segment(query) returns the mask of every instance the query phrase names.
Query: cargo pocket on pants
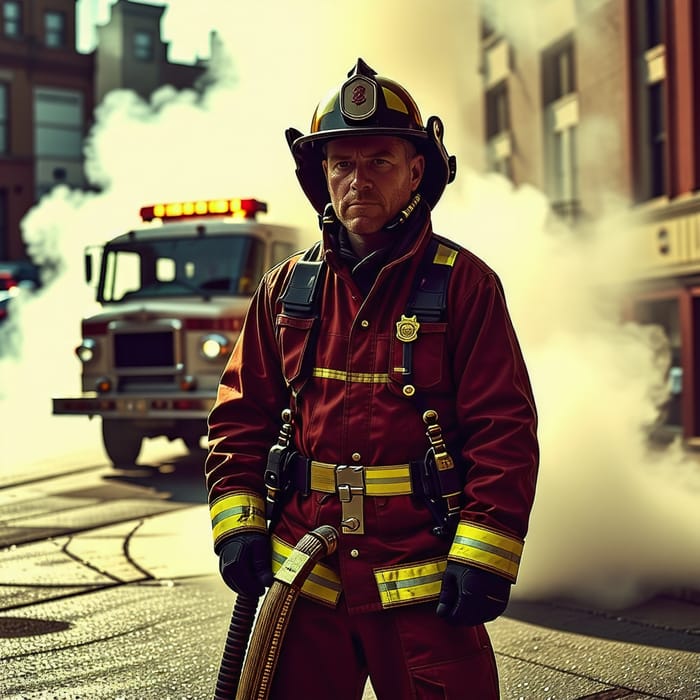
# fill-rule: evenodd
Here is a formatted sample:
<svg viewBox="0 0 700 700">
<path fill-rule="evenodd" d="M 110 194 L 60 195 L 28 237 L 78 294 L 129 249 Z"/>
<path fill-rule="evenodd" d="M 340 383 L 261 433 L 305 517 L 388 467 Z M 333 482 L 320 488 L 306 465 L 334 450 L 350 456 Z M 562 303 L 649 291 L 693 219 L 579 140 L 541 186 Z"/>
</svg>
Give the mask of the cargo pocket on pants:
<svg viewBox="0 0 700 700">
<path fill-rule="evenodd" d="M 498 676 L 494 658 L 489 647 L 463 658 L 438 663 L 409 670 L 416 700 L 498 700 L 499 696 Z"/>
</svg>

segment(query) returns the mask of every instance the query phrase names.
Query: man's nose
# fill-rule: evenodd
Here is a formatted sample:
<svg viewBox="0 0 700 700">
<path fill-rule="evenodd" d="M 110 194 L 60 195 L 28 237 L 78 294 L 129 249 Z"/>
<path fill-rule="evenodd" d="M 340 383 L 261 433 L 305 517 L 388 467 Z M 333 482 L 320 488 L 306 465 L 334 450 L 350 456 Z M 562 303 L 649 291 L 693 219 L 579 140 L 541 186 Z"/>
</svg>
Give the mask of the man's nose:
<svg viewBox="0 0 700 700">
<path fill-rule="evenodd" d="M 361 164 L 356 164 L 353 174 L 352 185 L 353 189 L 358 190 L 369 189 L 373 185 L 367 167 Z"/>
</svg>

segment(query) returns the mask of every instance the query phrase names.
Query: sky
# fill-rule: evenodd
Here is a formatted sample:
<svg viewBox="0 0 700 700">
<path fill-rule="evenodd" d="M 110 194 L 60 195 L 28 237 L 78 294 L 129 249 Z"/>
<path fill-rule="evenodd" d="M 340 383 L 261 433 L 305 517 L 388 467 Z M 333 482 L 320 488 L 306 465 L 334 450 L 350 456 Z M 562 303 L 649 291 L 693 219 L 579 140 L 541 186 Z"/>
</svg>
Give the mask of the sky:
<svg viewBox="0 0 700 700">
<path fill-rule="evenodd" d="M 313 110 L 328 89 L 341 83 L 360 55 L 379 72 L 407 86 L 425 118 L 435 113 L 445 121 L 445 146 L 458 159 L 457 180 L 448 186 L 433 215 L 434 229 L 472 250 L 499 273 L 531 377 L 540 417 L 541 463 L 537 495 L 515 595 L 525 598 L 567 596 L 616 608 L 671 587 L 692 587 L 700 580 L 700 522 L 700 469 L 677 445 L 650 453 L 644 431 L 656 418 L 656 397 L 664 392 L 663 340 L 657 329 L 618 322 L 614 297 L 601 296 L 613 267 L 620 272 L 629 256 L 626 205 L 620 192 L 585 239 L 564 227 L 552 225 L 546 195 L 529 185 L 515 186 L 497 174 L 482 174 L 478 157 L 483 145 L 469 141 L 468 133 L 480 133 L 481 89 L 477 40 L 465 40 L 476 3 L 459 0 L 355 0 L 350 17 L 341 3 L 307 0 L 236 3 L 226 0 L 174 0 L 165 20 L 173 22 L 165 36 L 196 56 L 207 44 L 212 16 L 228 52 L 213 68 L 214 81 L 201 99 L 191 91 L 162 87 L 146 101 L 127 90 L 110 93 L 98 107 L 86 147 L 86 172 L 99 191 L 85 192 L 58 187 L 25 217 L 22 234 L 36 263 L 57 265 L 62 273 L 14 314 L 15 322 L 0 331 L 0 424 L 10 439 L 3 436 L 3 459 L 28 462 L 99 439 L 97 420 L 50 416 L 50 397 L 77 393 L 80 367 L 72 351 L 80 340 L 80 318 L 95 310 L 91 289 L 83 282 L 83 249 L 133 227 L 139 206 L 157 201 L 251 195 L 269 202 L 268 221 L 298 225 L 306 243 L 318 237 L 315 213 L 300 191 L 283 133 L 289 125 L 307 132 Z M 491 0 L 505 12 L 513 40 L 535 42 L 551 40 L 544 20 L 553 0 Z M 101 23 L 105 4 L 89 6 Z M 81 14 L 89 0 L 79 0 Z"/>
</svg>

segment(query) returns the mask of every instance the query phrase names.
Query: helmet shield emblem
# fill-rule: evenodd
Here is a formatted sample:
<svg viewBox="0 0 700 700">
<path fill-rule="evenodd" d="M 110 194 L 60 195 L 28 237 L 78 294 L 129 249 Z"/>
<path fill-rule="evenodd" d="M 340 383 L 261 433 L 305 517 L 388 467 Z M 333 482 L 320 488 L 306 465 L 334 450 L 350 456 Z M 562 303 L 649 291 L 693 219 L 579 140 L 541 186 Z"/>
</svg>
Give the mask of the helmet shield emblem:
<svg viewBox="0 0 700 700">
<path fill-rule="evenodd" d="M 373 81 L 361 76 L 354 76 L 344 84 L 340 93 L 340 106 L 342 114 L 349 119 L 356 120 L 363 120 L 371 116 L 375 113 L 377 106 L 377 84 Z"/>
</svg>

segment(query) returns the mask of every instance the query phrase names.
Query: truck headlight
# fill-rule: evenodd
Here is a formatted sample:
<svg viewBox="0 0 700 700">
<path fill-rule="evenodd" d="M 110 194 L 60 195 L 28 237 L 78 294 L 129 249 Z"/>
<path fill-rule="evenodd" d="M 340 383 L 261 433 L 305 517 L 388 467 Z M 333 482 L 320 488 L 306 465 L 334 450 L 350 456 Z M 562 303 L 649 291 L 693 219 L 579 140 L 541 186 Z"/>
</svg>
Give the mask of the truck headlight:
<svg viewBox="0 0 700 700">
<path fill-rule="evenodd" d="M 75 350 L 76 355 L 83 364 L 86 364 L 92 361 L 95 357 L 97 353 L 97 344 L 95 340 L 91 338 L 85 338 Z"/>
<path fill-rule="evenodd" d="M 215 360 L 230 353 L 230 341 L 224 336 L 220 334 L 210 334 L 203 337 L 200 342 L 200 351 L 203 357 L 209 360 Z"/>
</svg>

